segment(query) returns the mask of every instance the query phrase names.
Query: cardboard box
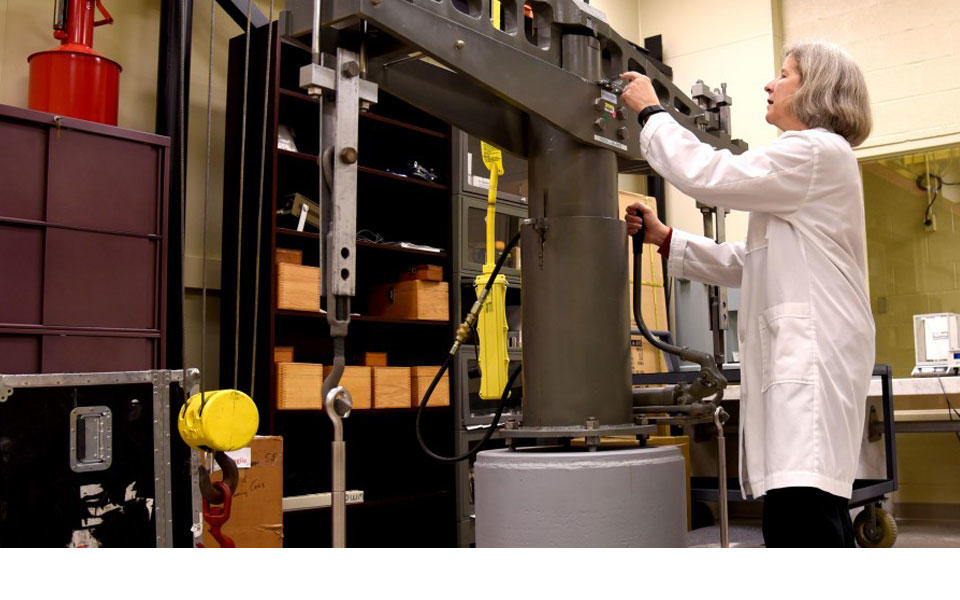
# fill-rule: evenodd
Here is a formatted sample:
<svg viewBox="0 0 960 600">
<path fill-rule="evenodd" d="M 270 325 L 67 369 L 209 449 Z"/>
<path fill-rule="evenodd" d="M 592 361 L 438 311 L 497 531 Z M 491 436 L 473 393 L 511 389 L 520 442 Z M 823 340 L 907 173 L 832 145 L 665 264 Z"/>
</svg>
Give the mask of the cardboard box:
<svg viewBox="0 0 960 600">
<path fill-rule="evenodd" d="M 441 265 L 416 265 L 409 270 L 401 274 L 398 279 L 401 281 L 415 280 L 436 281 L 438 282 L 443 281 L 443 270 Z"/>
<path fill-rule="evenodd" d="M 669 368 L 663 353 L 652 345 L 638 334 L 631 334 L 631 355 L 632 373 L 659 373 L 668 372 Z"/>
<path fill-rule="evenodd" d="M 324 371 L 322 364 L 288 362 L 284 363 L 277 363 L 277 409 L 284 410 L 322 410 L 321 389 Z"/>
<path fill-rule="evenodd" d="M 409 408 L 411 404 L 411 369 L 407 367 L 372 367 L 373 377 L 373 408 Z"/>
<path fill-rule="evenodd" d="M 439 370 L 441 366 L 417 366 L 411 368 L 411 386 L 412 392 L 411 405 L 414 409 L 418 407 L 426 391 L 436 374 Z M 429 407 L 450 406 L 450 397 L 449 372 L 445 372 L 432 393 L 427 405 Z"/>
<path fill-rule="evenodd" d="M 449 321 L 449 287 L 447 282 L 412 280 L 373 288 L 368 308 L 371 315 L 400 319 Z"/>
<path fill-rule="evenodd" d="M 239 483 L 233 498 L 230 518 L 223 528 L 222 532 L 232 538 L 238 548 L 281 548 L 283 544 L 283 438 L 278 436 L 256 436 L 248 447 L 232 453 L 240 456 Z M 203 544 L 209 548 L 220 547 L 209 533 L 209 525 L 204 523 Z M 222 473 L 216 470 L 211 476 L 212 481 L 222 480 Z M 246 469 L 243 464 L 250 465 Z"/>
<path fill-rule="evenodd" d="M 352 404 L 354 410 L 372 408 L 372 369 L 368 366 L 346 366 L 341 376 L 339 385 L 347 389 L 351 396 Z M 328 365 L 324 367 L 323 374 L 325 379 L 332 371 L 333 367 Z"/>
<path fill-rule="evenodd" d="M 316 267 L 305 266 L 286 263 L 277 263 L 277 308 L 289 310 L 320 311 L 320 269 Z"/>
<path fill-rule="evenodd" d="M 302 265 L 303 261 L 303 254 L 302 250 L 282 248 L 277 247 L 275 253 L 275 263 L 284 263 L 289 264 Z"/>
<path fill-rule="evenodd" d="M 294 347 L 284 346 L 276 346 L 274 349 L 274 363 L 287 362 L 294 362 Z"/>
<path fill-rule="evenodd" d="M 365 352 L 364 355 L 363 364 L 370 367 L 377 366 L 388 366 L 387 357 L 387 353 L 377 352 Z"/>
</svg>

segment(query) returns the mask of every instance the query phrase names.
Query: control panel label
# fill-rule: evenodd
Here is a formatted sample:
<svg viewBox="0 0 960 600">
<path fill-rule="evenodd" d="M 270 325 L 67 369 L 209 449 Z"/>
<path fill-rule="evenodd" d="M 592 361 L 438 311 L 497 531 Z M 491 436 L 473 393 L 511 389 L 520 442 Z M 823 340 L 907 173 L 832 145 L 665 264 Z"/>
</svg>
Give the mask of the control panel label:
<svg viewBox="0 0 960 600">
<path fill-rule="evenodd" d="M 623 151 L 628 151 L 628 146 L 605 137 L 594 134 L 594 140 L 601 143 L 614 147 Z"/>
</svg>

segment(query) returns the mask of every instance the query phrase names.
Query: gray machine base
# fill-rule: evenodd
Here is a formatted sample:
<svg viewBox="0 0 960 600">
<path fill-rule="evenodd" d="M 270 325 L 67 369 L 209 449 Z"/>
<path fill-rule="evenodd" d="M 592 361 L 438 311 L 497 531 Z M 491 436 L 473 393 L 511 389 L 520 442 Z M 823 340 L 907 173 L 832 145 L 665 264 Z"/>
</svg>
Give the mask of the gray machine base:
<svg viewBox="0 0 960 600">
<path fill-rule="evenodd" d="M 684 459 L 675 446 L 592 452 L 560 451 L 551 449 L 495 450 L 478 453 L 475 467 L 476 546 L 481 547 L 681 547 L 685 545 L 686 521 L 686 490 Z"/>
</svg>

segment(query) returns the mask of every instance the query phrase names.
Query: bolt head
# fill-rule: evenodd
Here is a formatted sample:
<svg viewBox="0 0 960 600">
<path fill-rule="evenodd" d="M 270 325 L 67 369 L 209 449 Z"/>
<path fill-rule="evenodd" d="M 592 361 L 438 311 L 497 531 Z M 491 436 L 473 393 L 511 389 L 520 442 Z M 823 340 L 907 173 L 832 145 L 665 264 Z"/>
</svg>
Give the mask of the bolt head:
<svg viewBox="0 0 960 600">
<path fill-rule="evenodd" d="M 357 162 L 358 158 L 358 154 L 356 149 L 351 147 L 347 147 L 342 150 L 340 154 L 340 158 L 344 163 L 349 164 L 353 164 Z"/>
<path fill-rule="evenodd" d="M 352 78 L 358 76 L 360 72 L 360 68 L 359 64 L 355 61 L 347 61 L 343 66 L 341 72 L 345 77 Z"/>
<path fill-rule="evenodd" d="M 464 40 L 457 40 L 455 44 L 455 48 L 459 50 L 464 48 L 466 44 Z"/>
</svg>

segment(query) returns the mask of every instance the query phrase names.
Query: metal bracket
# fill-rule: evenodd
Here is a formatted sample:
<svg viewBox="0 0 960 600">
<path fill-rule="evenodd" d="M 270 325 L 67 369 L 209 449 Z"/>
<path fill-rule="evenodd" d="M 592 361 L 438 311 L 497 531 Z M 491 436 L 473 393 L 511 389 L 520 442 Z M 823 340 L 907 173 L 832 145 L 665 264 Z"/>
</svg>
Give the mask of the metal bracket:
<svg viewBox="0 0 960 600">
<path fill-rule="evenodd" d="M 338 73 L 332 69 L 319 64 L 310 63 L 301 67 L 299 77 L 300 87 L 306 89 L 310 95 L 319 95 L 320 91 L 336 93 L 338 86 Z M 359 100 L 374 103 L 378 102 L 378 94 L 379 86 L 371 81 L 360 79 L 358 93 Z"/>
<path fill-rule="evenodd" d="M 70 426 L 70 468 L 75 472 L 81 473 L 106 470 L 112 465 L 112 413 L 108 406 L 86 406 L 74 408 L 69 414 Z"/>
<path fill-rule="evenodd" d="M 9 397 L 13 395 L 14 389 L 6 385 L 0 380 L 0 403 L 2 403 L 9 399 Z"/>
</svg>

